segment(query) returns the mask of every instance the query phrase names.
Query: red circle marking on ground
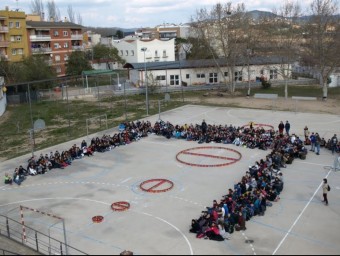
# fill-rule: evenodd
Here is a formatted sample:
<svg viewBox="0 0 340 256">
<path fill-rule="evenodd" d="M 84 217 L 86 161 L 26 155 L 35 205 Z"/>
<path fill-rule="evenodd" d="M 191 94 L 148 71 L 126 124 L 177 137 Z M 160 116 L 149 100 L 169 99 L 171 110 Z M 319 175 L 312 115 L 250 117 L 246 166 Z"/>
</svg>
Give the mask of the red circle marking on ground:
<svg viewBox="0 0 340 256">
<path fill-rule="evenodd" d="M 226 166 L 231 165 L 241 160 L 242 156 L 243 155 L 239 152 L 233 149 L 222 147 L 196 147 L 179 152 L 176 157 L 177 161 L 183 164 L 196 167 L 202 167 L 206 168 L 215 167 L 222 167 Z M 182 155 L 189 155 L 196 156 L 204 158 L 209 158 L 225 160 L 226 162 L 227 163 L 217 164 L 208 164 L 210 165 L 192 163 L 181 160 L 180 157 Z M 212 149 L 225 150 L 233 153 L 237 155 L 235 157 L 231 157 L 212 155 L 208 154 L 196 153 L 193 151 L 200 150 L 210 150 Z"/>
<path fill-rule="evenodd" d="M 253 124 L 254 129 L 255 127 L 260 128 L 266 127 L 270 128 L 270 130 L 276 129 L 274 127 L 274 126 L 267 124 Z M 246 128 L 244 127 L 250 128 L 250 124 L 248 124 L 241 127 L 242 128 Z"/>
<path fill-rule="evenodd" d="M 111 205 L 111 209 L 114 211 L 120 211 L 118 212 L 128 211 L 126 210 L 130 209 L 130 204 L 127 202 L 116 202 Z"/>
<path fill-rule="evenodd" d="M 174 183 L 172 181 L 164 179 L 153 179 L 145 181 L 144 182 L 140 184 L 140 189 L 145 192 L 150 193 L 162 193 L 166 192 L 170 190 L 174 187 Z M 165 189 L 156 189 L 162 186 L 165 185 Z"/>
<path fill-rule="evenodd" d="M 103 216 L 94 216 L 92 219 L 93 223 L 99 223 L 103 222 L 104 218 Z"/>
</svg>

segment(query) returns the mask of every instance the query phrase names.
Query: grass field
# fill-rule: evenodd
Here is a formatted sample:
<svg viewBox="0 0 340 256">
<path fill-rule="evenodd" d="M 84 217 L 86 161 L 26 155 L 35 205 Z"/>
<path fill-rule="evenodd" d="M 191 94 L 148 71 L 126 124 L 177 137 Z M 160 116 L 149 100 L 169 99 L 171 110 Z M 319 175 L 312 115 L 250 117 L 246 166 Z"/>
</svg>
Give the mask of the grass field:
<svg viewBox="0 0 340 256">
<path fill-rule="evenodd" d="M 144 95 L 127 96 L 127 105 L 125 108 L 125 99 L 121 96 L 86 100 L 62 101 L 45 101 L 32 104 L 32 108 L 33 120 L 42 119 L 46 122 L 46 129 L 35 134 L 36 149 L 41 149 L 87 135 L 86 119 L 106 114 L 108 119 L 108 128 L 112 128 L 118 126 L 122 121 L 129 120 L 129 121 L 141 119 L 146 115 L 145 99 Z M 31 143 L 29 133 L 31 126 L 30 108 L 28 104 L 9 106 L 6 113 L 0 120 L 0 131 L 2 138 L 0 145 L 0 159 L 10 159 L 27 153 L 31 151 Z M 239 106 L 227 100 L 237 97 L 242 97 L 246 95 L 247 89 L 241 89 L 236 92 L 235 97 L 225 92 L 222 97 L 226 99 L 217 103 L 213 98 L 220 99 L 222 98 L 212 93 L 208 98 L 205 91 L 171 93 L 171 102 L 162 103 L 161 111 L 162 112 L 188 104 L 215 105 L 226 107 L 239 107 Z M 309 96 L 318 97 L 322 96 L 320 87 L 310 86 L 289 86 L 289 95 Z M 164 94 L 150 94 L 150 115 L 154 115 L 158 113 L 158 101 L 164 98 Z M 252 89 L 252 94 L 257 93 L 277 93 L 280 97 L 284 97 L 284 86 L 270 88 L 265 90 L 260 88 Z M 340 99 L 340 88 L 329 89 L 329 99 Z M 93 133 L 107 129 L 103 121 L 102 123 L 91 126 L 90 133 Z M 251 108 L 255 106 L 247 106 Z"/>
</svg>

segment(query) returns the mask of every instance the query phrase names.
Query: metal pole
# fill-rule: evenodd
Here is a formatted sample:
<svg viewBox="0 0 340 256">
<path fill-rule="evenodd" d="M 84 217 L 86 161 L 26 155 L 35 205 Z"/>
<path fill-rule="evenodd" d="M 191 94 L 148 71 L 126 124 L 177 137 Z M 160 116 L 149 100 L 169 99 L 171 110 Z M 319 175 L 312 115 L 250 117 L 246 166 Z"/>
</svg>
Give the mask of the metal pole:
<svg viewBox="0 0 340 256">
<path fill-rule="evenodd" d="M 146 65 L 145 56 L 145 52 L 147 51 L 144 51 L 144 61 L 145 71 L 145 75 L 146 91 L 146 106 L 147 116 L 149 116 L 149 106 L 148 91 L 148 87 L 147 74 Z"/>
<path fill-rule="evenodd" d="M 124 82 L 124 92 L 125 106 L 125 119 L 127 122 L 127 105 L 126 90 L 126 82 Z"/>
<path fill-rule="evenodd" d="M 161 120 L 161 102 L 162 101 L 158 100 L 159 112 L 159 120 Z"/>
<path fill-rule="evenodd" d="M 32 129 L 31 127 L 32 144 L 32 157 L 34 157 L 34 151 L 35 143 L 34 128 L 33 115 L 32 111 L 32 107 L 30 91 L 30 85 L 28 82 L 28 95 L 30 111 L 31 125 Z"/>
<path fill-rule="evenodd" d="M 184 104 L 184 93 L 182 81 L 182 76 L 181 63 L 179 59 L 180 76 L 180 83 L 182 94 L 182 101 Z"/>
<path fill-rule="evenodd" d="M 66 220 L 62 219 L 63 227 L 64 237 L 65 245 L 65 249 L 66 255 L 69 255 L 68 252 L 67 237 L 66 236 L 65 221 Z"/>
<path fill-rule="evenodd" d="M 66 80 L 66 95 L 67 99 L 68 115 L 68 138 L 70 138 L 70 131 L 71 127 L 70 118 L 70 108 L 68 94 L 68 85 Z"/>
</svg>

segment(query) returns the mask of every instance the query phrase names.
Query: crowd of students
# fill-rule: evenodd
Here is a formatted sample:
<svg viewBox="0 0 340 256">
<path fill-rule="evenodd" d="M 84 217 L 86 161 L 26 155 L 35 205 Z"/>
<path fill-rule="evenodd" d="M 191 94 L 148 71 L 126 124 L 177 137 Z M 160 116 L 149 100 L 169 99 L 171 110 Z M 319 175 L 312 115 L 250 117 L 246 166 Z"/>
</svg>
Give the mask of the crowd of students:
<svg viewBox="0 0 340 256">
<path fill-rule="evenodd" d="M 92 139 L 89 146 L 85 140 L 82 141 L 80 146 L 74 145 L 69 149 L 61 152 L 57 151 L 53 153 L 43 155 L 42 153 L 39 157 L 35 156 L 29 159 L 25 169 L 22 164 L 20 167 L 16 168 L 12 176 L 8 173 L 5 172 L 4 183 L 12 185 L 14 181 L 19 186 L 29 176 L 34 176 L 44 174 L 55 169 L 63 169 L 71 165 L 74 160 L 81 159 L 86 156 L 89 157 L 93 156 L 97 152 L 104 153 L 120 146 L 129 144 L 134 141 L 137 141 L 146 136 L 153 131 L 152 126 L 150 122 L 141 122 L 137 122 L 125 123 L 120 126 L 123 128 L 120 133 L 114 134 L 113 136 L 105 135 L 100 138 L 98 137 Z"/>
</svg>

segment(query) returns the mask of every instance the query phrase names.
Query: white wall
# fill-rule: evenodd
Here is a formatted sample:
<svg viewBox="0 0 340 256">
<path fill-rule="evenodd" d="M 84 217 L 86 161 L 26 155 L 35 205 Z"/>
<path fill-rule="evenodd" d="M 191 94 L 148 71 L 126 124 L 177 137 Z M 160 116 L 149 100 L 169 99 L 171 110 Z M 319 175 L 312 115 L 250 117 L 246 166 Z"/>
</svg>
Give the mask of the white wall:
<svg viewBox="0 0 340 256">
<path fill-rule="evenodd" d="M 7 101 L 6 94 L 3 93 L 3 89 L 1 85 L 0 86 L 0 116 L 1 116 L 5 113 L 7 104 Z"/>
<path fill-rule="evenodd" d="M 225 83 L 225 81 L 230 82 L 232 78 L 230 71 L 226 68 L 222 68 L 222 73 L 216 68 L 195 68 L 187 69 L 181 68 L 183 69 L 159 70 L 148 70 L 147 73 L 149 84 L 153 82 L 154 83 L 160 86 L 176 86 L 171 84 L 171 76 L 179 76 L 179 85 L 180 87 L 181 81 L 186 82 L 188 86 L 195 85 L 216 84 Z M 264 75 L 269 81 L 270 75 L 270 69 L 275 69 L 274 64 L 270 67 L 263 65 L 259 66 L 251 66 L 250 69 L 251 72 L 250 81 L 256 82 L 256 77 L 261 77 L 261 70 L 264 70 Z M 145 79 L 145 74 L 144 70 L 130 70 L 130 79 L 133 84 L 142 86 Z M 236 67 L 236 71 L 242 71 L 242 81 L 237 81 L 241 83 L 244 82 L 248 82 L 248 76 L 247 67 Z M 210 81 L 210 73 L 217 73 L 217 82 Z M 165 76 L 165 80 L 156 80 L 157 76 Z M 277 80 L 282 80 L 282 77 L 278 74 Z M 224 78 L 224 72 L 228 72 L 228 76 Z M 198 73 L 200 75 L 198 78 Z"/>
<path fill-rule="evenodd" d="M 113 46 L 117 48 L 121 57 L 128 63 L 144 63 L 144 52 L 141 51 L 142 48 L 147 48 L 145 55 L 145 62 L 154 62 L 158 61 L 160 62 L 175 61 L 175 41 L 174 39 L 166 41 L 162 41 L 157 39 L 150 41 L 144 41 L 136 39 L 137 40 L 123 40 L 113 41 Z"/>
</svg>

